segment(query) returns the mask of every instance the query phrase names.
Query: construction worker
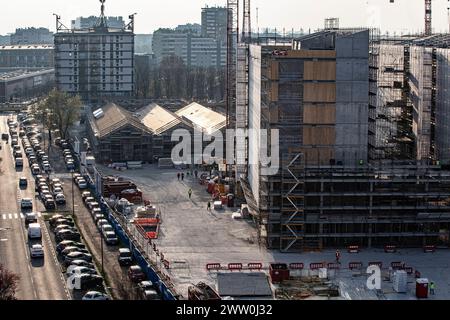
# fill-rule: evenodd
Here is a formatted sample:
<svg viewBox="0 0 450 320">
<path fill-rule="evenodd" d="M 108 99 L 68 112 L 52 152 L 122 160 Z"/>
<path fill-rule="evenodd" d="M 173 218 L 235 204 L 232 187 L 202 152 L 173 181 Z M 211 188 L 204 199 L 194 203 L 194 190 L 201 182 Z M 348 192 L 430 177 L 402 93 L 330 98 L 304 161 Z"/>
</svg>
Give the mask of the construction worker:
<svg viewBox="0 0 450 320">
<path fill-rule="evenodd" d="M 339 263 L 340 261 L 339 262 L 341 255 L 341 254 L 339 250 L 336 250 L 336 255 L 335 253 L 336 258 L 336 262 Z"/>
<path fill-rule="evenodd" d="M 434 282 L 430 282 L 429 289 L 430 287 L 430 293 L 431 295 L 435 295 L 435 284 Z"/>
<path fill-rule="evenodd" d="M 188 192 L 189 198 L 190 200 L 192 196 L 192 189 L 190 188 Z"/>
</svg>

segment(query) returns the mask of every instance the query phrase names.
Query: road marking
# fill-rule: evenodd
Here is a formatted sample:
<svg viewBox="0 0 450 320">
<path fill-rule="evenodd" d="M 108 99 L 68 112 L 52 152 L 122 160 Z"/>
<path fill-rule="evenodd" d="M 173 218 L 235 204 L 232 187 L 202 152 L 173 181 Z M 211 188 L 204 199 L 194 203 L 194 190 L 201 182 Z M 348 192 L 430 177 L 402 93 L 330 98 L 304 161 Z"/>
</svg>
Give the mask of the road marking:
<svg viewBox="0 0 450 320">
<path fill-rule="evenodd" d="M 16 214 L 18 213 L 14 214 L 14 219 L 18 219 L 18 214 Z"/>
<path fill-rule="evenodd" d="M 9 219 L 12 220 L 12 214 L 9 214 Z"/>
<path fill-rule="evenodd" d="M 23 213 L 20 213 L 20 218 L 22 219 L 26 218 L 25 217 Z"/>
<path fill-rule="evenodd" d="M 0 242 L 4 242 L 8 241 L 8 239 L 0 239 Z"/>
<path fill-rule="evenodd" d="M 7 215 L 5 214 L 2 215 L 4 221 L 5 220 L 7 219 Z"/>
</svg>

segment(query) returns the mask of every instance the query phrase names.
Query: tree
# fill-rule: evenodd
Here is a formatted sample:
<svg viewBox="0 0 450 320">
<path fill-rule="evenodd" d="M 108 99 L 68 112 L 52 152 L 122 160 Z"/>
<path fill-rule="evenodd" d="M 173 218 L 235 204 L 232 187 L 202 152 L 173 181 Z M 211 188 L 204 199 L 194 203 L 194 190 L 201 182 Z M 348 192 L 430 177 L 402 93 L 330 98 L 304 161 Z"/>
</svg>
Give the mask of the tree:
<svg viewBox="0 0 450 320">
<path fill-rule="evenodd" d="M 149 61 L 145 61 L 146 57 L 145 55 L 143 58 L 136 59 L 135 65 L 136 81 L 136 89 L 138 97 L 147 98 L 149 93 L 150 85 L 150 66 Z"/>
<path fill-rule="evenodd" d="M 17 289 L 17 285 L 20 278 L 19 276 L 6 269 L 3 265 L 0 264 L 0 301 L 11 300 L 16 300 L 15 295 L 15 293 Z"/>
<path fill-rule="evenodd" d="M 64 92 L 52 90 L 46 98 L 34 106 L 33 111 L 32 111 L 35 115 L 36 119 L 40 120 L 42 125 L 48 130 L 50 136 L 51 136 L 51 130 L 58 129 L 62 138 L 67 139 L 68 131 L 79 119 L 80 111 L 82 104 L 79 96 L 72 96 Z"/>
</svg>

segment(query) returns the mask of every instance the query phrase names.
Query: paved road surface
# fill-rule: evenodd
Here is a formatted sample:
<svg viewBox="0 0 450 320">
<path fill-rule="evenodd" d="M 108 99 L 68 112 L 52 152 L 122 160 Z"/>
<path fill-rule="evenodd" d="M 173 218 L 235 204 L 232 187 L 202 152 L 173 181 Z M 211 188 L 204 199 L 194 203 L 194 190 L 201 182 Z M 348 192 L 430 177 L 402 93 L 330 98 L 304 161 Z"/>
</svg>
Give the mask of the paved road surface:
<svg viewBox="0 0 450 320">
<path fill-rule="evenodd" d="M 29 168 L 27 158 L 23 159 L 25 163 L 23 169 L 17 170 L 15 168 L 10 145 L 2 141 L 2 149 L 0 153 L 2 159 L 0 166 L 0 262 L 8 269 L 19 275 L 20 279 L 16 295 L 19 300 L 66 300 L 70 297 L 64 283 L 60 267 L 56 262 L 54 250 L 51 244 L 48 232 L 44 225 L 42 217 L 38 218 L 44 232 L 42 241 L 45 253 L 45 260 L 30 261 L 27 235 L 20 209 L 19 201 L 23 197 L 28 197 L 33 199 L 34 210 L 44 211 L 42 204 L 38 199 L 34 199 L 34 181 Z M 0 132 L 6 134 L 9 130 L 7 124 L 7 116 L 0 114 Z M 18 179 L 22 176 L 27 177 L 29 184 L 27 190 L 19 190 L 18 185 Z"/>
</svg>

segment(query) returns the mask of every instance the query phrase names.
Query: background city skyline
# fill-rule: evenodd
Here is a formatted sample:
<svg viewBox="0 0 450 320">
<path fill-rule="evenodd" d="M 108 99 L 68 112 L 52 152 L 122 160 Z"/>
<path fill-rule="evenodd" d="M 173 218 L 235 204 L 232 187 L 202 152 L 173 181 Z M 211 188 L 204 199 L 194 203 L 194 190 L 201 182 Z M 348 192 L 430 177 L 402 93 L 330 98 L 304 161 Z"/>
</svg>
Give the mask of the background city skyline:
<svg viewBox="0 0 450 320">
<path fill-rule="evenodd" d="M 323 20 L 328 17 L 336 17 L 340 18 L 341 27 L 364 27 L 368 26 L 381 28 L 382 32 L 401 33 L 421 32 L 424 28 L 424 0 L 395 0 L 395 4 L 387 0 L 343 0 L 341 5 L 336 7 L 336 0 L 280 0 L 276 1 L 260 0 L 252 0 L 252 28 L 256 31 L 259 25 L 261 33 L 265 27 L 292 30 L 298 30 L 302 28 L 306 31 L 323 27 Z M 108 0 L 106 4 L 106 16 L 122 16 L 126 19 L 128 15 L 137 12 L 136 25 L 136 33 L 151 33 L 161 27 L 175 27 L 180 24 L 201 22 L 201 8 L 205 6 L 225 6 L 227 1 L 190 0 L 188 6 L 186 0 L 166 0 L 162 6 L 157 1 L 135 0 L 130 0 L 125 3 L 118 0 Z M 2 3 L 2 11 L 4 18 L 0 22 L 0 34 L 4 35 L 14 32 L 17 27 L 45 27 L 55 31 L 55 23 L 52 13 L 58 13 L 66 26 L 70 27 L 70 21 L 80 16 L 98 15 L 100 5 L 97 0 L 81 0 L 74 2 L 64 2 L 53 0 L 41 0 L 37 6 L 35 1 L 25 0 Z M 449 0 L 433 0 L 433 32 L 448 32 L 449 26 L 447 8 L 449 4 Z M 256 8 L 259 8 L 257 20 Z"/>
</svg>

